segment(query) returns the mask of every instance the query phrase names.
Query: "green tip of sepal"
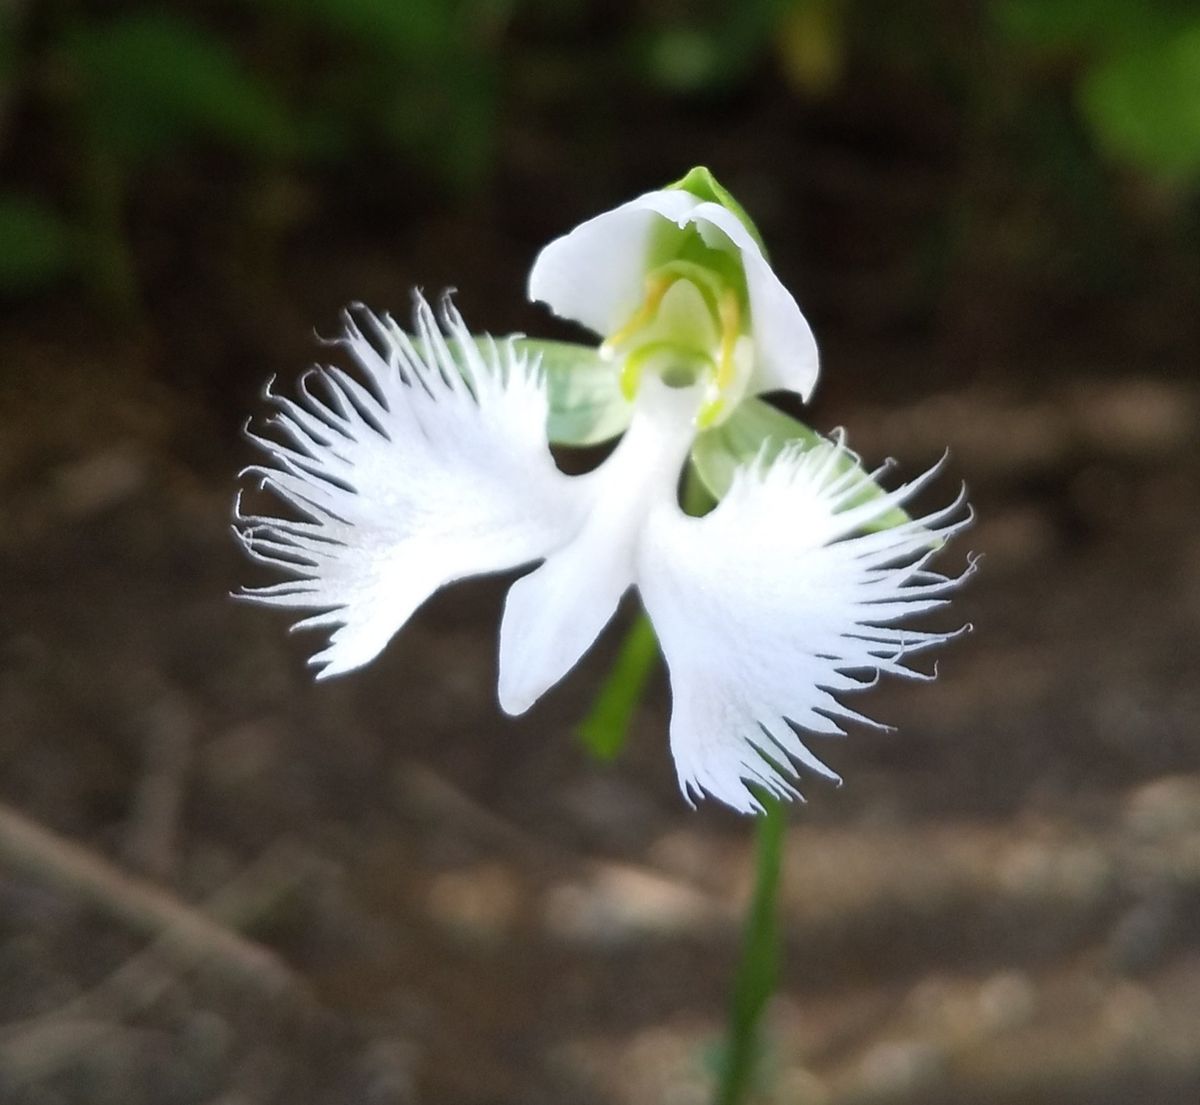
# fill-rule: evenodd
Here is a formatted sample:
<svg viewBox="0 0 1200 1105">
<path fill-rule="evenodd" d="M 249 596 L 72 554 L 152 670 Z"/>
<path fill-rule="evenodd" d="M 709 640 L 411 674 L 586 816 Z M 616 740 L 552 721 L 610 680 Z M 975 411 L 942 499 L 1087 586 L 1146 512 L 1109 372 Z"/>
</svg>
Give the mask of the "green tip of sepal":
<svg viewBox="0 0 1200 1105">
<path fill-rule="evenodd" d="M 744 209 L 731 193 L 720 184 L 710 169 L 704 166 L 695 166 L 679 180 L 667 186 L 667 190 L 684 190 L 702 201 L 716 203 L 733 213 L 746 228 L 753 237 L 765 256 L 766 252 L 763 240 L 757 228 Z"/>
</svg>

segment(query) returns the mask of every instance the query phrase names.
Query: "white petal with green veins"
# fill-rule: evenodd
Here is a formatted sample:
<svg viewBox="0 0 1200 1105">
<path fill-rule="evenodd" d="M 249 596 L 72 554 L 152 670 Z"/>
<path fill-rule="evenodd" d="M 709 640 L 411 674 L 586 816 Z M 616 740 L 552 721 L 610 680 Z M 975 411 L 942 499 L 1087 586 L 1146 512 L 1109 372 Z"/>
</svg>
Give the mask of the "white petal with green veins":
<svg viewBox="0 0 1200 1105">
<path fill-rule="evenodd" d="M 538 362 L 544 374 L 549 404 L 548 419 L 548 437 L 553 444 L 585 446 L 607 441 L 626 431 L 632 414 L 632 405 L 621 393 L 619 375 L 611 362 L 602 358 L 595 346 L 559 341 L 544 341 L 515 336 L 512 341 L 517 351 Z"/>
</svg>

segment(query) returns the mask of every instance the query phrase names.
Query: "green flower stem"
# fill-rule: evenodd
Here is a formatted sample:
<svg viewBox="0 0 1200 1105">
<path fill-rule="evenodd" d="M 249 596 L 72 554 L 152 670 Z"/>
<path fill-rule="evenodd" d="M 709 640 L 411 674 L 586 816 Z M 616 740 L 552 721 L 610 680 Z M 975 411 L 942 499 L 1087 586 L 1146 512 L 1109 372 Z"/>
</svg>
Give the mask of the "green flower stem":
<svg viewBox="0 0 1200 1105">
<path fill-rule="evenodd" d="M 628 631 L 613 668 L 596 699 L 589 714 L 578 727 L 578 733 L 594 756 L 605 761 L 614 759 L 624 746 L 632 716 L 638 705 L 659 654 L 657 640 L 648 617 L 640 612 Z"/>
<path fill-rule="evenodd" d="M 742 957 L 736 977 L 730 1012 L 728 1040 L 723 1052 L 716 1105 L 741 1105 L 752 1088 L 760 1052 L 759 1023 L 777 984 L 779 956 L 777 901 L 786 818 L 784 805 L 767 794 L 758 795 L 764 810 L 757 824 L 757 868 L 754 892 L 744 930 Z M 612 670 L 578 732 L 593 755 L 602 760 L 614 759 L 623 748 L 632 718 L 659 655 L 658 643 L 648 617 L 642 612 L 629 629 Z M 684 482 L 683 505 L 688 514 L 699 515 L 711 507 L 714 499 L 691 467 Z"/>
<path fill-rule="evenodd" d="M 759 795 L 765 811 L 758 820 L 756 846 L 756 882 L 744 929 L 742 955 L 735 981 L 729 1021 L 728 1038 L 722 1059 L 716 1105 L 741 1105 L 752 1087 L 761 1048 L 759 1026 L 765 1008 L 777 985 L 779 964 L 779 938 L 777 903 L 786 820 L 785 805 L 770 796 Z"/>
</svg>

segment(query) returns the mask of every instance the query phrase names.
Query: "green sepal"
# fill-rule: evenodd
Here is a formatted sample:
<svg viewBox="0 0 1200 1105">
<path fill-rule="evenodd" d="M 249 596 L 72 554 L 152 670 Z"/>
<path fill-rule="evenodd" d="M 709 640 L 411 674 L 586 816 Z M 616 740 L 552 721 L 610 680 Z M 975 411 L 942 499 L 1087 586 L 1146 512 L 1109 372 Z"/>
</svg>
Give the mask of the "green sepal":
<svg viewBox="0 0 1200 1105">
<path fill-rule="evenodd" d="M 608 441 L 624 432 L 632 416 L 633 405 L 621 392 L 618 369 L 610 362 L 600 357 L 597 347 L 580 343 L 531 339 L 519 334 L 497 337 L 477 333 L 470 338 L 486 364 L 491 363 L 496 350 L 509 346 L 532 363 L 538 363 L 544 375 L 548 399 L 547 433 L 551 444 L 584 447 Z M 461 367 L 465 355 L 453 340 L 447 345 L 451 359 Z M 428 358 L 430 353 L 422 339 L 409 337 L 419 356 Z"/>
<path fill-rule="evenodd" d="M 836 449 L 833 443 L 798 420 L 758 399 L 743 400 L 728 421 L 699 435 L 693 446 L 692 463 L 701 480 L 718 500 L 725 495 L 732 483 L 736 469 L 757 459 L 769 463 L 786 447 L 798 443 L 804 451 Z M 844 451 L 838 465 L 840 472 L 855 470 L 859 473 L 859 487 L 846 505 L 855 506 L 887 494 L 852 455 Z M 910 516 L 899 507 L 892 507 L 863 527 L 868 532 L 886 530 L 910 521 Z"/>
<path fill-rule="evenodd" d="M 610 362 L 600 357 L 597 347 L 580 343 L 531 339 L 519 334 L 497 337 L 478 333 L 470 338 L 485 362 L 490 364 L 497 350 L 509 345 L 531 363 L 537 362 L 544 374 L 549 406 L 547 429 L 550 442 L 557 445 L 588 446 L 608 441 L 624 432 L 632 416 L 632 404 L 621 392 L 618 369 Z M 461 367 L 465 355 L 453 340 L 447 345 L 450 356 Z M 417 353 L 426 359 L 431 355 L 422 340 L 410 337 Z"/>
<path fill-rule="evenodd" d="M 625 431 L 632 415 L 632 404 L 622 395 L 616 366 L 600 357 L 597 347 L 573 342 L 547 341 L 515 336 L 510 339 L 517 350 L 539 361 L 545 376 L 549 401 L 548 436 L 553 444 L 584 446 L 605 442 Z"/>
<path fill-rule="evenodd" d="M 716 203 L 733 213 L 749 232 L 766 257 L 766 250 L 763 240 L 756 226 L 739 202 L 717 180 L 708 167 L 698 166 L 693 168 L 681 179 L 667 186 L 666 190 L 683 190 L 704 202 Z"/>
</svg>

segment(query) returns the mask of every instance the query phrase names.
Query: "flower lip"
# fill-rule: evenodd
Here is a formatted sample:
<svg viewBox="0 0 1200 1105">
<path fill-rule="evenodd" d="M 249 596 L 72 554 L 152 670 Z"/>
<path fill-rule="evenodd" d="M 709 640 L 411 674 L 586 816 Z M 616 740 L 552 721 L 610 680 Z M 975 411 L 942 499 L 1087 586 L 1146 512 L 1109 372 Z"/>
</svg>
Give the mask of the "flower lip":
<svg viewBox="0 0 1200 1105">
<path fill-rule="evenodd" d="M 676 509 L 679 477 L 692 440 L 695 414 L 704 397 L 703 385 L 694 383 L 678 386 L 651 374 L 639 392 L 630 428 L 603 464 L 579 480 L 579 487 L 590 503 L 586 519 L 566 543 L 510 588 L 501 625 L 498 694 L 501 707 L 510 715 L 523 713 L 578 662 L 611 618 L 622 596 L 636 581 L 636 563 L 648 514 L 663 503 Z"/>
</svg>

